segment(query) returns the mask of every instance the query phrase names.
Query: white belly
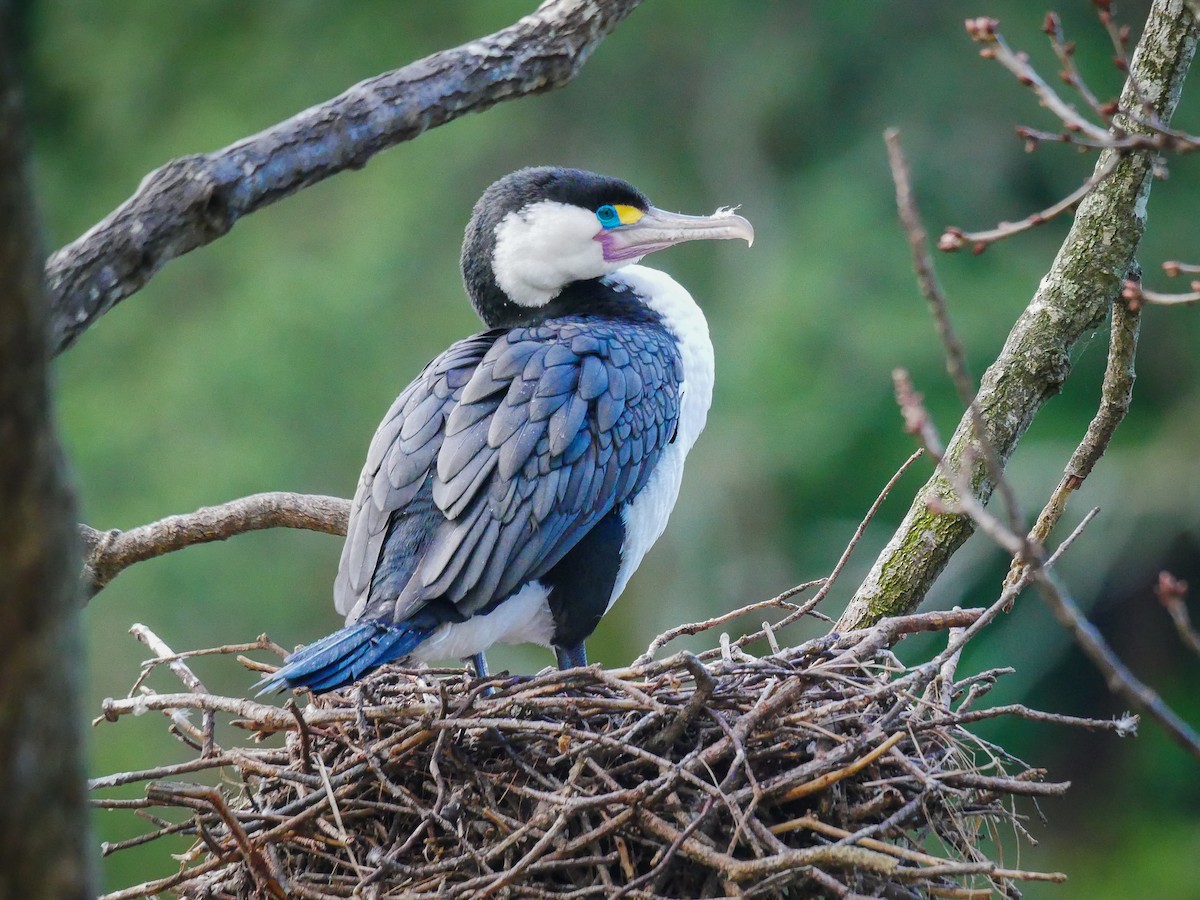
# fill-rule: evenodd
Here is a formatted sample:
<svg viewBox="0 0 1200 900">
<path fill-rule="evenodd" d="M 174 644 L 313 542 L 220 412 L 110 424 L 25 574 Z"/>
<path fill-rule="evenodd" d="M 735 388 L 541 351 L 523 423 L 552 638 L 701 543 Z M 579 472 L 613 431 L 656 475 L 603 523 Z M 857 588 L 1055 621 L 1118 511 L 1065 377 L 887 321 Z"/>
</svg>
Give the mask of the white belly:
<svg viewBox="0 0 1200 900">
<path fill-rule="evenodd" d="M 477 615 L 459 623 L 447 623 L 441 626 L 426 640 L 419 645 L 408 658 L 412 663 L 427 663 L 440 660 L 462 659 L 484 651 L 494 643 L 532 643 L 550 647 L 554 626 L 553 619 L 547 601 L 547 590 L 538 582 L 530 582 L 485 615 Z"/>
</svg>

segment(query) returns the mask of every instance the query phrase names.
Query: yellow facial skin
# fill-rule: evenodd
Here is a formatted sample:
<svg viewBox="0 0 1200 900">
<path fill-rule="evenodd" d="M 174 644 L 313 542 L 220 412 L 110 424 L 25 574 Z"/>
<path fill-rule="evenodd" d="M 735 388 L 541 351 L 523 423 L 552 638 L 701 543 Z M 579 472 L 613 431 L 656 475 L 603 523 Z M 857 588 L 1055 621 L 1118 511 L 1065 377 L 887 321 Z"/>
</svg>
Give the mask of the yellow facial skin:
<svg viewBox="0 0 1200 900">
<path fill-rule="evenodd" d="M 643 217 L 644 213 L 635 207 L 621 204 L 615 204 L 614 208 L 618 215 L 619 219 L 621 225 L 630 225 L 636 223 Z"/>
</svg>

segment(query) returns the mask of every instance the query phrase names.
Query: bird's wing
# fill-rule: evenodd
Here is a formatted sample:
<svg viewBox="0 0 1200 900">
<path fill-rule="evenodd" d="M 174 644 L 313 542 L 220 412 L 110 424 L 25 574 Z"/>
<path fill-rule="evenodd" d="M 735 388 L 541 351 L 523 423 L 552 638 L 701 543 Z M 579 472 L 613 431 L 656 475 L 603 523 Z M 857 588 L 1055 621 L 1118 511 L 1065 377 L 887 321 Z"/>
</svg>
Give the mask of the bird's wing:
<svg viewBox="0 0 1200 900">
<path fill-rule="evenodd" d="M 352 504 L 347 534 L 334 587 L 335 609 L 352 620 L 359 618 L 370 596 L 373 583 L 386 582 L 400 585 L 392 593 L 393 598 L 407 581 L 422 552 L 422 535 L 429 535 L 443 516 L 431 509 L 429 475 L 441 446 L 446 415 L 496 338 L 496 332 L 487 332 L 459 341 L 433 360 L 393 403 L 371 441 Z M 381 553 L 389 537 L 393 552 Z M 401 545 L 407 537 L 411 541 L 406 553 Z"/>
<path fill-rule="evenodd" d="M 393 521 L 409 518 L 404 546 L 413 558 L 403 566 L 407 580 L 400 592 L 372 590 L 360 612 L 388 613 L 399 622 L 434 600 L 449 602 L 463 617 L 485 608 L 552 568 L 598 520 L 641 490 L 676 429 L 683 368 L 674 342 L 659 323 L 594 319 L 585 322 L 555 320 L 497 335 L 462 386 L 460 375 L 447 380 L 441 396 L 430 387 L 418 387 L 405 404 L 413 409 L 400 426 L 384 424 L 376 438 L 420 447 L 419 452 L 401 448 L 402 465 L 390 461 L 397 451 L 385 447 L 377 472 L 389 471 L 389 489 L 377 493 L 395 500 Z M 378 566 L 389 566 L 390 542 L 379 541 Z M 428 410 L 418 421 L 416 411 L 427 404 Z"/>
</svg>

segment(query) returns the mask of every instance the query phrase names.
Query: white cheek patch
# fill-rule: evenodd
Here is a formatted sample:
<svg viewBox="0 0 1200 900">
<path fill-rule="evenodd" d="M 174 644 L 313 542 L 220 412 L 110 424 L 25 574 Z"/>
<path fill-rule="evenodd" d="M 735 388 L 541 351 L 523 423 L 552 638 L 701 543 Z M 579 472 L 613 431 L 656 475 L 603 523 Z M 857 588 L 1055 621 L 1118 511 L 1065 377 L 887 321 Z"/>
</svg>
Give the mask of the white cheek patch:
<svg viewBox="0 0 1200 900">
<path fill-rule="evenodd" d="M 517 213 L 510 213 L 497 225 L 492 267 L 498 285 L 513 302 L 526 307 L 540 307 L 554 298 L 568 283 L 607 275 L 618 267 L 604 260 L 603 247 L 594 238 L 600 226 L 593 212 L 577 207 L 552 201 L 540 201 Z"/>
</svg>

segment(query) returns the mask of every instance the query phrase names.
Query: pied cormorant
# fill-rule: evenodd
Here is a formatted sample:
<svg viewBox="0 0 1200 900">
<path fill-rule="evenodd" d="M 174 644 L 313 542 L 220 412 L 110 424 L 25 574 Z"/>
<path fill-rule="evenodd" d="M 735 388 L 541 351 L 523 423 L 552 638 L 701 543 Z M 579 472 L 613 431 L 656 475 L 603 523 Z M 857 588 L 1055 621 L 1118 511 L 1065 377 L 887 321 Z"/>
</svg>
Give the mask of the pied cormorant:
<svg viewBox="0 0 1200 900">
<path fill-rule="evenodd" d="M 430 363 L 393 403 L 371 442 L 355 495 L 334 590 L 336 609 L 346 617 L 346 627 L 290 655 L 281 669 L 263 681 L 264 690 L 303 686 L 317 693 L 346 685 L 386 662 L 470 658 L 483 675 L 483 651 L 496 642 L 528 642 L 554 647 L 561 669 L 586 664 L 584 644 L 665 527 L 679 490 L 685 457 L 705 424 L 715 375 L 706 319 L 687 291 L 666 274 L 637 264 L 648 253 L 696 239 L 754 239 L 750 222 L 726 209 L 704 218 L 660 211 L 629 183 L 572 168 L 524 168 L 492 184 L 476 205 L 465 235 L 461 261 L 466 290 L 488 330 L 457 342 Z"/>
</svg>

